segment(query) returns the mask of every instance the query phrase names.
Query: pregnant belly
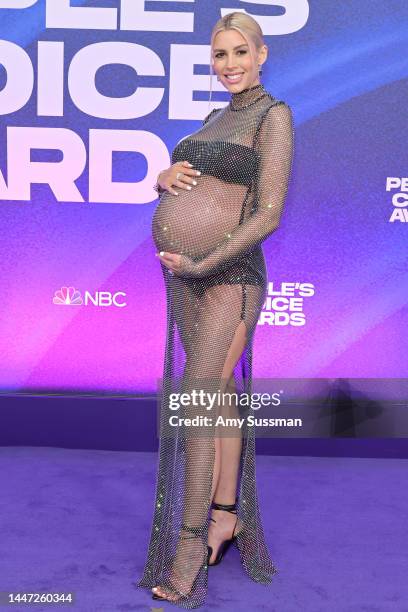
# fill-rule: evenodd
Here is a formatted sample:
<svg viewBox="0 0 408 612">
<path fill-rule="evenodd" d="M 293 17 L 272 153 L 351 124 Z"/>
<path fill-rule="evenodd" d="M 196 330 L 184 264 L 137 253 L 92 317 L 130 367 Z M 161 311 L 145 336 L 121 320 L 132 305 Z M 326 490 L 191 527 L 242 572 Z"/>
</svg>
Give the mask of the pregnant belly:
<svg viewBox="0 0 408 612">
<path fill-rule="evenodd" d="M 178 196 L 165 192 L 162 196 L 153 216 L 152 229 L 153 239 L 158 250 L 174 253 L 184 253 L 191 257 L 202 257 L 217 246 L 238 225 L 243 198 L 242 185 L 229 185 L 228 199 L 224 192 L 224 196 L 219 188 L 210 190 L 202 185 L 194 186 L 192 191 L 178 190 Z"/>
</svg>

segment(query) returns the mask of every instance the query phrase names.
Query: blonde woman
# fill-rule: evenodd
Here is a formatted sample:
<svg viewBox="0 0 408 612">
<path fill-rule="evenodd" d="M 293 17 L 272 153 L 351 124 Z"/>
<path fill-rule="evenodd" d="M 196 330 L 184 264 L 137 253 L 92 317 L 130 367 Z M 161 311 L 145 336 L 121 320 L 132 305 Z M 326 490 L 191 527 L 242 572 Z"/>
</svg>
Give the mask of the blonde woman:
<svg viewBox="0 0 408 612">
<path fill-rule="evenodd" d="M 153 237 L 158 250 L 166 288 L 168 321 L 164 369 L 161 430 L 164 434 L 169 412 L 169 395 L 177 389 L 187 392 L 198 388 L 222 392 L 250 392 L 253 337 L 266 294 L 267 274 L 261 243 L 278 228 L 288 187 L 293 155 L 293 122 L 290 107 L 267 91 L 259 79 L 268 52 L 259 24 L 249 15 L 234 11 L 216 22 L 211 35 L 211 68 L 231 95 L 228 105 L 211 111 L 198 131 L 178 143 L 172 154 L 172 165 L 160 173 L 156 187 L 161 196 L 153 218 Z M 219 564 L 231 542 L 237 545 L 244 570 L 255 581 L 268 584 L 276 571 L 266 545 L 258 504 L 255 468 L 255 436 L 252 428 L 245 425 L 241 432 L 230 431 L 228 436 L 215 433 L 182 435 L 181 430 L 161 435 L 154 514 L 146 564 L 138 586 L 151 588 L 154 599 L 168 600 L 180 607 L 191 608 L 201 606 L 206 598 L 208 569 Z M 241 415 L 242 411 L 237 401 L 229 407 L 229 414 Z M 192 416 L 195 411 L 191 408 L 182 413 Z"/>
</svg>

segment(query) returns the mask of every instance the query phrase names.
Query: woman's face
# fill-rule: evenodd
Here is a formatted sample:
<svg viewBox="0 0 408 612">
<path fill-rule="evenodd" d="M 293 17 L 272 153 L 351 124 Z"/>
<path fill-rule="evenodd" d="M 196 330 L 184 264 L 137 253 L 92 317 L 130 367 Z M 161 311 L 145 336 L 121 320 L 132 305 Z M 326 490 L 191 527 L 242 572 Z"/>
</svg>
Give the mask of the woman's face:
<svg viewBox="0 0 408 612">
<path fill-rule="evenodd" d="M 252 61 L 248 44 L 242 34 L 236 30 L 231 29 L 219 32 L 214 38 L 212 55 L 214 71 L 217 75 L 222 83 L 231 93 L 235 93 L 247 88 L 259 84 L 259 64 L 263 63 L 265 56 L 266 58 L 264 47 L 259 54 L 253 46 L 253 52 L 256 62 Z"/>
</svg>

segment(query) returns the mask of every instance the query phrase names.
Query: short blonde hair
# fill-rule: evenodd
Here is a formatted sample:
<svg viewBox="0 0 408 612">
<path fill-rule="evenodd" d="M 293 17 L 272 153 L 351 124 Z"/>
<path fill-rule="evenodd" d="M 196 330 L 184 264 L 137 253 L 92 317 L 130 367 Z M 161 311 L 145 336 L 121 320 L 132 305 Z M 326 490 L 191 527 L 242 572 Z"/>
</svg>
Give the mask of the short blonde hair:
<svg viewBox="0 0 408 612">
<path fill-rule="evenodd" d="M 258 50 L 264 45 L 263 32 L 258 22 L 251 16 L 242 12 L 235 11 L 226 15 L 217 21 L 214 26 L 211 34 L 210 65 L 210 97 L 209 102 L 211 102 L 212 86 L 212 78 L 214 73 L 212 67 L 212 60 L 215 37 L 219 32 L 234 29 L 242 34 L 248 44 L 252 60 L 255 63 L 255 58 L 250 42 Z"/>
</svg>

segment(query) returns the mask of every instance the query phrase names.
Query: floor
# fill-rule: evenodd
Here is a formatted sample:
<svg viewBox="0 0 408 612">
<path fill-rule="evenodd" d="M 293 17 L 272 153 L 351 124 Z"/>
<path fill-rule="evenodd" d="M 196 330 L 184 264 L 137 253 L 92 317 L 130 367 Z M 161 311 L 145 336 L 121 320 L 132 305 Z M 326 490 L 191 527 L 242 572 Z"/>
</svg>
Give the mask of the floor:
<svg viewBox="0 0 408 612">
<path fill-rule="evenodd" d="M 260 507 L 271 555 L 279 570 L 271 585 L 255 584 L 242 571 L 236 547 L 230 550 L 221 564 L 209 571 L 209 593 L 203 611 L 338 612 L 408 612 L 407 552 L 408 548 L 408 514 L 407 459 L 292 457 L 257 456 Z M 148 591 L 134 586 L 141 574 L 150 530 L 156 469 L 156 454 L 35 447 L 1 447 L 0 452 L 0 540 L 3 553 L 0 557 L 0 591 L 20 591 L 75 592 L 75 604 L 65 609 L 77 612 L 106 612 L 160 609 L 177 610 L 176 606 L 152 600 Z M 32 606 L 6 606 L 2 608 L 17 611 L 62 609 L 57 606 L 36 604 Z"/>
</svg>

